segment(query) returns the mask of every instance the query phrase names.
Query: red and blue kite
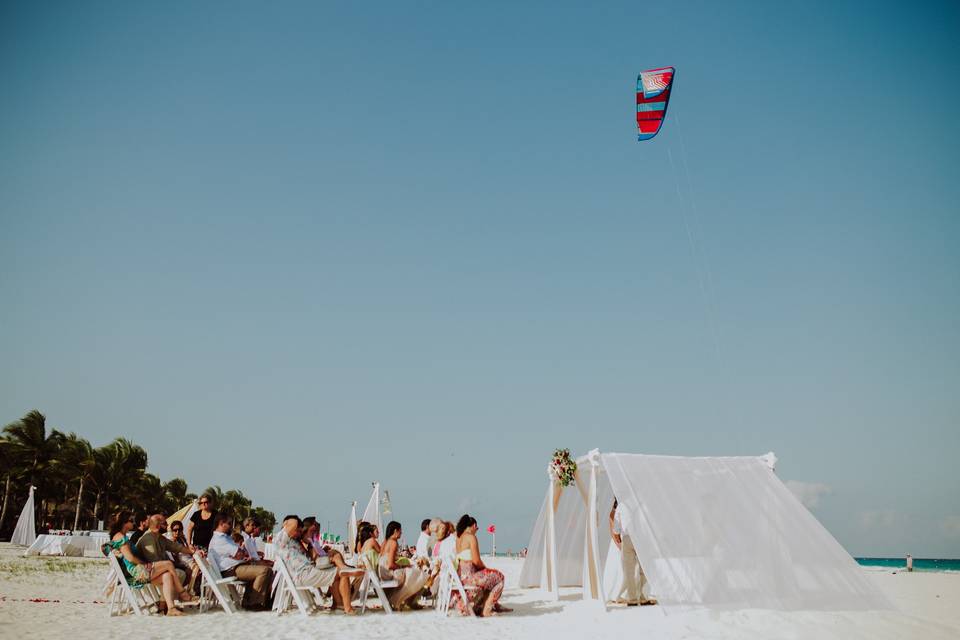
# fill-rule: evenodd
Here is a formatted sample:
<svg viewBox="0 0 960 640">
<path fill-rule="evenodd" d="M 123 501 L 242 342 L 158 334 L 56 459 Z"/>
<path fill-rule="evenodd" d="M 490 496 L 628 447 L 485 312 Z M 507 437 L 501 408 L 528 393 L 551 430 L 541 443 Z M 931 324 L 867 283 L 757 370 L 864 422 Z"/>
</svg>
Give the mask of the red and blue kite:
<svg viewBox="0 0 960 640">
<path fill-rule="evenodd" d="M 638 141 L 643 141 L 651 139 L 659 132 L 666 114 L 667 107 L 670 97 L 675 71 L 674 67 L 666 67 L 641 72 L 637 80 L 637 113 Z"/>
</svg>

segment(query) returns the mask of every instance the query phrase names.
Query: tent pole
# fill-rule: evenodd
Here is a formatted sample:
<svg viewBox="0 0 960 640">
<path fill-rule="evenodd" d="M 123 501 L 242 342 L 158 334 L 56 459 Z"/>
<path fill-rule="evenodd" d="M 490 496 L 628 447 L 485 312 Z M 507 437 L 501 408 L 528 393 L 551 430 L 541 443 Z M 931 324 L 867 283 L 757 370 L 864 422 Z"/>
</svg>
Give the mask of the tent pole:
<svg viewBox="0 0 960 640">
<path fill-rule="evenodd" d="M 549 480 L 547 515 L 547 520 L 545 529 L 544 566 L 546 580 L 542 581 L 552 600 L 559 600 L 559 589 L 557 569 L 556 539 L 554 509 L 556 493 L 556 484 L 551 476 Z"/>
<path fill-rule="evenodd" d="M 586 507 L 585 514 L 586 520 L 584 524 L 585 528 L 582 567 L 582 590 L 584 599 L 600 600 L 601 596 L 598 578 L 599 574 L 597 558 L 598 537 L 597 532 L 597 464 L 594 456 L 590 455 L 589 461 L 590 465 L 589 483 L 587 487 L 585 498 Z"/>
<path fill-rule="evenodd" d="M 598 520 L 598 490 L 597 486 L 598 466 L 598 451 L 596 456 L 591 456 L 591 467 L 589 491 L 589 516 L 587 536 L 589 543 L 587 560 L 589 564 L 589 575 L 591 598 L 595 600 L 606 610 L 605 597 L 603 593 L 599 557 Z"/>
</svg>

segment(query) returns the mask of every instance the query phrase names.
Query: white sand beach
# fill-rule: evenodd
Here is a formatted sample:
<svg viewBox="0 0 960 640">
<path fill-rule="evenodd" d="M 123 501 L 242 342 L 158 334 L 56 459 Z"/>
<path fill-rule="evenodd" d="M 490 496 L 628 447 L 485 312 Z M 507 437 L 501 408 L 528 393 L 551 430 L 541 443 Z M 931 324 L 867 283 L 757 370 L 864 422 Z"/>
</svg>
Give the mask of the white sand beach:
<svg viewBox="0 0 960 640">
<path fill-rule="evenodd" d="M 952 640 L 960 636 L 960 574 L 905 572 L 864 568 L 872 580 L 899 606 L 900 612 L 786 612 L 759 610 L 720 612 L 702 610 L 666 615 L 660 607 L 620 608 L 604 613 L 592 603 L 581 601 L 577 589 L 564 590 L 560 602 L 547 601 L 539 590 L 516 588 L 522 560 L 498 558 L 484 560 L 506 573 L 508 585 L 503 602 L 516 611 L 493 619 L 441 618 L 431 611 L 386 615 L 378 611 L 352 619 L 339 614 L 319 613 L 306 620 L 293 613 L 278 617 L 271 613 L 240 613 L 232 617 L 217 611 L 174 619 L 162 617 L 109 617 L 100 588 L 106 569 L 106 561 L 92 558 L 23 558 L 21 549 L 0 543 L 0 637 L 99 638 L 129 635 L 172 640 L 182 638 L 378 638 L 385 639 L 439 636 L 485 639 L 563 637 L 600 638 L 646 637 L 671 639 L 692 638 L 741 639 L 745 638 L 890 639 L 915 638 Z"/>
</svg>

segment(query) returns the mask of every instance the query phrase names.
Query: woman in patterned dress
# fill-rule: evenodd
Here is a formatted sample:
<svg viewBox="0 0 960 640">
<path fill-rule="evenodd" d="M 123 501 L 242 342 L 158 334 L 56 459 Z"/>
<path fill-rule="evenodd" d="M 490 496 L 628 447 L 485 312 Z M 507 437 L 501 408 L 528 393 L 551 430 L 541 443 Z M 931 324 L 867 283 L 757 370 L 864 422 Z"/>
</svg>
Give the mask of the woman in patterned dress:
<svg viewBox="0 0 960 640">
<path fill-rule="evenodd" d="M 463 515 L 456 526 L 457 537 L 456 546 L 457 572 L 464 586 L 476 586 L 479 591 L 477 599 L 472 605 L 481 608 L 480 615 L 486 617 L 512 611 L 511 609 L 500 606 L 499 601 L 503 591 L 505 582 L 504 576 L 500 571 L 486 567 L 481 558 L 476 534 L 478 526 L 476 520 L 468 515 Z M 463 603 L 458 591 L 454 591 L 453 600 L 462 614 L 467 615 L 466 607 L 469 603 Z"/>
<path fill-rule="evenodd" d="M 194 596 L 188 593 L 179 582 L 172 561 L 145 562 L 133 553 L 127 534 L 136 527 L 135 517 L 128 511 L 121 511 L 115 515 L 110 529 L 111 540 L 108 544 L 110 552 L 119 556 L 127 573 L 126 580 L 133 588 L 141 588 L 150 582 L 161 589 L 169 616 L 180 616 L 184 613 L 174 605 L 176 601 L 187 602 L 194 600 Z"/>
</svg>

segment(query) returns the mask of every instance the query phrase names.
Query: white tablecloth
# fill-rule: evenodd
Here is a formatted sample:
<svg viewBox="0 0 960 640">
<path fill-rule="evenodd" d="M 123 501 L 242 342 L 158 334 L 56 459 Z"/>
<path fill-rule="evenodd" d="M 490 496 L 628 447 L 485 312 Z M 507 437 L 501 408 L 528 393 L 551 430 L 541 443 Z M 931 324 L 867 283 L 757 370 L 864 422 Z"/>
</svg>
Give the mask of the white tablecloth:
<svg viewBox="0 0 960 640">
<path fill-rule="evenodd" d="M 109 541 L 109 535 L 101 532 L 97 532 L 87 535 L 39 535 L 36 540 L 26 551 L 24 555 L 65 556 L 82 556 L 88 553 L 92 555 L 101 555 L 100 546 Z"/>
</svg>

